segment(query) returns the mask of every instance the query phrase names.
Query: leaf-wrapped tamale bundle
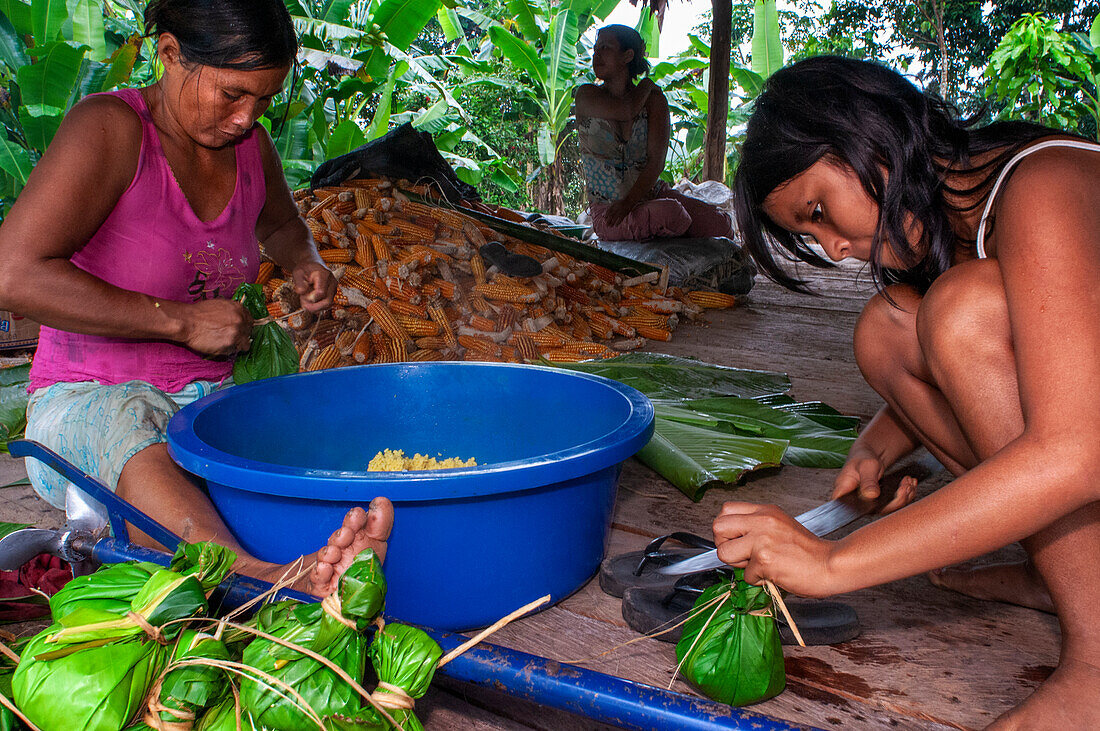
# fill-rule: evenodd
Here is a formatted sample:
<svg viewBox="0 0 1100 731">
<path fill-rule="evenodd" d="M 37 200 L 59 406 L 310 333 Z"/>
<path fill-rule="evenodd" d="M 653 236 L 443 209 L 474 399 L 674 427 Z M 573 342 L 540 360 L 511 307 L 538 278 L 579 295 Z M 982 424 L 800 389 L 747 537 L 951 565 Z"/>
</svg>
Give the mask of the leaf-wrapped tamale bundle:
<svg viewBox="0 0 1100 731">
<path fill-rule="evenodd" d="M 125 613 L 136 595 L 145 585 L 152 574 L 164 568 L 149 562 L 129 562 L 104 566 L 94 573 L 74 578 L 49 599 L 53 620 L 58 621 L 79 606 L 90 607 L 104 611 Z M 171 562 L 171 570 L 182 575 L 194 575 L 207 593 L 225 579 L 237 555 L 231 550 L 210 542 L 201 542 L 194 544 L 181 544 Z"/>
<path fill-rule="evenodd" d="M 233 368 L 233 380 L 238 384 L 270 377 L 297 373 L 299 364 L 299 356 L 290 335 L 276 322 L 270 321 L 256 326 L 252 330 L 250 350 L 235 357 Z M 235 291 L 234 299 L 241 302 L 256 320 L 268 317 L 264 294 L 258 284 L 244 283 Z"/>
<path fill-rule="evenodd" d="M 378 689 L 371 695 L 374 701 L 387 709 L 390 715 L 407 731 L 420 731 L 424 728 L 411 709 L 411 701 L 422 697 L 427 691 L 443 651 L 434 640 L 420 629 L 402 624 L 390 623 L 377 632 L 369 650 L 369 655 L 379 681 Z"/>
<path fill-rule="evenodd" d="M 240 708 L 239 727 L 234 698 L 229 696 L 206 712 L 195 726 L 195 731 L 270 731 L 265 727 L 259 724 L 247 710 Z"/>
<path fill-rule="evenodd" d="M 148 702 L 146 721 L 154 727 L 169 728 L 174 731 L 192 728 L 194 720 L 206 709 L 216 704 L 228 690 L 228 681 L 224 669 L 209 665 L 187 664 L 169 670 L 160 683 L 154 684 Z M 181 633 L 174 646 L 171 661 L 172 665 L 181 661 L 209 659 L 228 662 L 229 654 L 225 644 L 211 635 L 188 629 Z"/>
<path fill-rule="evenodd" d="M 772 601 L 765 589 L 744 582 L 743 569 L 735 569 L 733 581 L 724 580 L 706 589 L 696 601 L 690 618 L 684 625 L 682 636 L 676 646 L 677 659 L 682 662 L 681 672 L 686 679 L 710 698 L 735 706 L 741 706 L 765 700 L 779 694 L 784 689 L 786 680 L 783 654 Z"/>
<path fill-rule="evenodd" d="M 166 570 L 156 570 L 133 599 L 126 612 L 111 612 L 89 606 L 79 606 L 28 642 L 12 680 L 15 704 L 43 731 L 118 731 L 139 712 L 149 688 L 166 664 L 170 652 L 166 638 L 179 634 L 180 624 L 173 622 L 206 611 L 205 595 L 196 577 L 184 577 Z"/>
<path fill-rule="evenodd" d="M 366 626 L 381 610 L 384 598 L 385 584 L 377 557 L 370 548 L 359 554 L 341 577 L 337 591 L 319 604 L 301 604 L 287 612 L 285 608 L 271 612 L 256 627 L 280 639 L 312 651 L 332 662 L 358 682 L 362 680 L 366 662 L 366 639 L 358 628 Z M 318 716 L 355 713 L 359 710 L 361 700 L 357 691 L 330 669 L 316 659 L 259 636 L 244 649 L 244 663 L 292 688 L 305 699 Z M 278 731 L 308 731 L 317 727 L 282 688 L 249 677 L 241 682 L 241 703 L 260 724 Z"/>
<path fill-rule="evenodd" d="M 12 680 L 16 665 L 14 659 L 9 658 L 6 654 L 0 653 L 0 694 L 11 701 L 13 696 L 12 689 Z M 13 712 L 4 706 L 0 705 L 0 731 L 15 731 L 23 727 Z M 18 648 L 10 648 L 17 652 Z"/>
</svg>

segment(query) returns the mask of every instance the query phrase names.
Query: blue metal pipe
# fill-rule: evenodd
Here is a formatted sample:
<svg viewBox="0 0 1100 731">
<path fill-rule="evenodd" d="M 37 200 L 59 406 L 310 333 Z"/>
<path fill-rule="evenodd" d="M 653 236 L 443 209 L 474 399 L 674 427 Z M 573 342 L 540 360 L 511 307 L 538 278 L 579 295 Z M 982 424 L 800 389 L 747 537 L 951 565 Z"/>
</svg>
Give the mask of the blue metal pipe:
<svg viewBox="0 0 1100 731">
<path fill-rule="evenodd" d="M 487 643 L 480 643 L 438 670 L 439 674 L 458 681 L 485 687 L 546 706 L 568 711 L 602 723 L 640 731 L 671 729 L 686 731 L 709 731 L 715 729 L 752 729 L 756 731 L 783 731 L 806 728 L 708 700 L 666 690 Z M 135 560 L 168 565 L 171 557 L 162 552 L 140 547 L 112 538 L 104 538 L 92 547 L 92 557 L 103 564 Z M 233 575 L 222 584 L 212 599 L 212 605 L 228 609 L 241 605 L 270 589 L 271 584 L 255 579 Z M 447 652 L 462 644 L 468 637 L 423 628 Z M 275 596 L 314 603 L 317 598 L 296 591 L 282 590 Z"/>
</svg>

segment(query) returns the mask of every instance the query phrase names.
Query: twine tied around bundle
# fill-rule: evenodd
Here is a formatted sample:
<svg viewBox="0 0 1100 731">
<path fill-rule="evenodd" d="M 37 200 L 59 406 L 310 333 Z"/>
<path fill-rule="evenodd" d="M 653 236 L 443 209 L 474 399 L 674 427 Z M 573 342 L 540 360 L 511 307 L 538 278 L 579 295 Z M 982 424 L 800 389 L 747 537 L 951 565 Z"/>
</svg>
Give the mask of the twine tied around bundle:
<svg viewBox="0 0 1100 731">
<path fill-rule="evenodd" d="M 371 700 L 377 705 L 388 709 L 412 711 L 416 701 L 402 688 L 384 681 L 379 681 L 375 690 L 371 695 Z"/>
<path fill-rule="evenodd" d="M 321 606 L 325 613 L 346 627 L 354 631 L 358 630 L 355 622 L 345 617 L 342 613 L 342 604 L 336 591 L 321 600 Z"/>
<path fill-rule="evenodd" d="M 162 645 L 167 645 L 168 642 L 160 629 L 152 625 L 140 614 L 132 611 L 128 611 L 126 616 L 145 632 L 150 639 Z"/>
</svg>

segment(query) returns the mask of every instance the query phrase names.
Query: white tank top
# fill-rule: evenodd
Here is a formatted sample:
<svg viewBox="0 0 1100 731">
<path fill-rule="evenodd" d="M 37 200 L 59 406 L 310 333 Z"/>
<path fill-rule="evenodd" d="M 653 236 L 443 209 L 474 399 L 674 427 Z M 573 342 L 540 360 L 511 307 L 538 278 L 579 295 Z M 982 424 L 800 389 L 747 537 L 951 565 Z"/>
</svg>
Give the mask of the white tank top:
<svg viewBox="0 0 1100 731">
<path fill-rule="evenodd" d="M 1074 140 L 1048 140 L 1023 150 L 1010 159 L 1002 170 L 991 191 L 979 222 L 976 245 L 977 255 L 979 259 L 987 258 L 984 245 L 987 218 L 990 214 L 995 197 L 1000 187 L 1010 171 L 1021 159 L 1034 152 L 1051 147 L 1069 147 L 1091 151 L 1100 152 L 1100 143 Z"/>
</svg>

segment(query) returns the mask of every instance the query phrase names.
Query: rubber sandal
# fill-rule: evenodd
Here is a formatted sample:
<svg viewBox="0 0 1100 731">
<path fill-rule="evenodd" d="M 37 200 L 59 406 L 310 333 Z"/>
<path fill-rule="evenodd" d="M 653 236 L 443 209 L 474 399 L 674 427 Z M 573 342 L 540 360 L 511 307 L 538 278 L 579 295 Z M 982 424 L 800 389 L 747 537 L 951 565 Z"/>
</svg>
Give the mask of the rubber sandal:
<svg viewBox="0 0 1100 731">
<path fill-rule="evenodd" d="M 600 587 L 606 593 L 615 597 L 621 597 L 626 589 L 633 587 L 670 589 L 677 583 L 678 576 L 660 574 L 655 570 L 698 554 L 703 550 L 714 549 L 714 543 L 702 537 L 686 532 L 675 532 L 655 539 L 643 550 L 629 552 L 604 559 L 601 563 L 599 574 Z M 667 540 L 672 540 L 690 548 L 662 548 Z"/>
<path fill-rule="evenodd" d="M 514 253 L 509 251 L 499 242 L 491 241 L 479 247 L 479 253 L 485 261 L 496 267 L 504 274 L 517 277 L 532 277 L 543 273 L 542 267 L 539 261 L 529 256 Z"/>
<path fill-rule="evenodd" d="M 666 642 L 677 642 L 682 634 L 683 622 L 704 589 L 716 582 L 722 569 L 717 569 L 711 572 L 680 577 L 672 589 L 633 587 L 626 590 L 623 596 L 622 609 L 623 616 L 629 626 L 636 631 Z M 839 602 L 803 599 L 787 599 L 785 603 L 807 645 L 835 645 L 852 640 L 861 633 L 857 614 L 851 606 Z M 781 642 L 785 645 L 796 645 L 797 641 L 781 612 L 777 617 Z"/>
</svg>

